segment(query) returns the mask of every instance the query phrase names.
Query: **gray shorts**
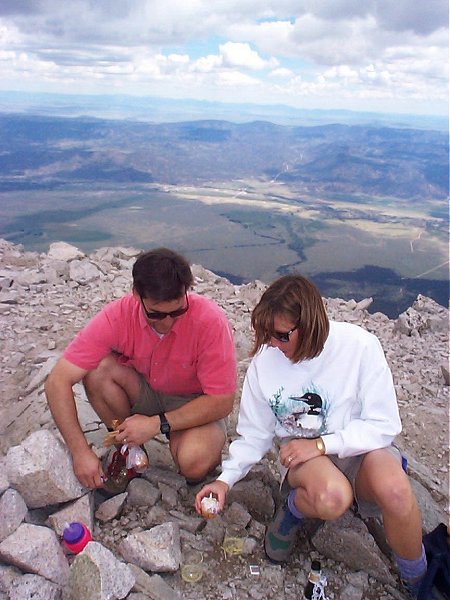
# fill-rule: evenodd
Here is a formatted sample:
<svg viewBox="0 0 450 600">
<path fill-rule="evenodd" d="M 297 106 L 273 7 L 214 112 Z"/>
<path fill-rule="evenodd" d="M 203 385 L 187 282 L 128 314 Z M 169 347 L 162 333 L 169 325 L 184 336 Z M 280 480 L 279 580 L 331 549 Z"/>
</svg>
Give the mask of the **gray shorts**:
<svg viewBox="0 0 450 600">
<path fill-rule="evenodd" d="M 170 395 L 154 390 L 148 383 L 144 376 L 139 373 L 140 381 L 140 388 L 139 397 L 131 408 L 131 414 L 140 414 L 148 416 L 153 416 L 163 412 L 168 412 L 178 408 L 198 397 L 202 393 L 190 394 L 184 396 Z M 221 419 L 217 422 L 226 436 L 227 428 L 225 419 Z"/>
<path fill-rule="evenodd" d="M 340 459 L 337 455 L 326 455 L 329 460 L 342 472 L 351 484 L 353 491 L 355 508 L 362 518 L 376 517 L 380 517 L 381 513 L 377 505 L 372 503 L 358 498 L 355 483 L 358 472 L 365 454 Z M 289 492 L 290 488 L 286 478 L 288 470 L 283 465 L 279 464 L 281 479 L 280 487 L 282 496 L 286 496 Z M 400 452 L 396 446 L 392 445 L 386 448 L 401 464 L 402 462 L 402 457 Z M 281 443 L 285 443 L 291 439 L 281 440 Z"/>
</svg>

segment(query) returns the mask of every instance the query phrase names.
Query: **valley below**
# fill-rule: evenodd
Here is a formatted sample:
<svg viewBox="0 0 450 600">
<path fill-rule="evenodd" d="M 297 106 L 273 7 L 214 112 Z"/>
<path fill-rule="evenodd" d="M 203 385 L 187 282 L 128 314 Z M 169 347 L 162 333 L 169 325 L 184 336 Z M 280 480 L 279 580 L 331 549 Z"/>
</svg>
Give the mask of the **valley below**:
<svg viewBox="0 0 450 600">
<path fill-rule="evenodd" d="M 373 296 L 372 312 L 380 311 L 394 319 L 422 294 L 448 306 L 448 136 L 442 131 L 388 127 L 371 124 L 348 125 L 284 126 L 262 121 L 238 123 L 217 120 L 159 123 L 101 119 L 89 117 L 66 118 L 37 115 L 0 114 L 0 237 L 31 250 L 46 252 L 53 241 L 66 241 L 86 252 L 105 246 L 131 246 L 142 249 L 165 245 L 185 254 L 188 259 L 238 284 L 258 279 L 266 283 L 283 274 L 296 270 L 315 280 L 324 296 L 360 299 Z"/>
<path fill-rule="evenodd" d="M 87 253 L 103 246 L 131 246 L 143 249 L 166 245 L 185 254 L 191 262 L 202 265 L 238 284 L 258 279 L 267 283 L 283 274 L 294 271 L 301 272 L 315 281 L 325 296 L 360 299 L 373 296 L 373 309 L 394 317 L 411 304 L 420 292 L 445 305 L 447 297 L 448 250 L 444 219 L 430 215 L 434 206 L 411 208 L 406 201 L 364 197 L 347 201 L 325 196 L 319 197 L 276 182 L 253 180 L 226 182 L 213 182 L 199 186 L 147 184 L 119 185 L 71 184 L 57 190 L 37 190 L 3 193 L 0 226 L 0 236 L 31 250 L 46 252 L 52 242 L 60 240 L 72 243 Z"/>
</svg>

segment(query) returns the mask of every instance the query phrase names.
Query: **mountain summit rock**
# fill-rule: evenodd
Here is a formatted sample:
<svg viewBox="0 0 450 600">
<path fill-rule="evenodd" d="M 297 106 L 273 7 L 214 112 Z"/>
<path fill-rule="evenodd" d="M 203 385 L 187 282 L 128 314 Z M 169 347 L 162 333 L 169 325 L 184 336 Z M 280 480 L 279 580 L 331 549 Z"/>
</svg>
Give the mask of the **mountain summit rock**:
<svg viewBox="0 0 450 600">
<path fill-rule="evenodd" d="M 333 598 L 403 600 L 403 593 L 377 520 L 363 521 L 351 511 L 335 523 L 309 522 L 293 556 L 283 568 L 269 563 L 262 550 L 263 532 L 278 499 L 275 451 L 271 451 L 230 493 L 224 513 L 207 523 L 194 512 L 193 503 L 197 487 L 189 487 L 173 466 L 165 438 L 159 436 L 146 445 L 151 462 L 142 480 L 132 480 L 126 493 L 107 500 L 74 484 L 67 473 L 58 477 L 56 465 L 67 458 L 45 400 L 42 383 L 71 338 L 106 303 L 130 291 L 132 266 L 141 249 L 108 246 L 87 254 L 61 241 L 51 245 L 47 253 L 27 252 L 21 247 L 0 239 L 0 335 L 2 350 L 0 430 L 0 598 L 19 599 L 29 597 L 45 600 L 80 597 L 81 590 L 89 590 L 89 600 L 103 600 L 107 598 L 154 599 L 297 599 L 305 584 L 311 558 L 320 558 Z M 408 470 L 422 510 L 425 533 L 447 519 L 448 469 L 448 309 L 421 295 L 412 306 L 393 321 L 382 313 L 368 314 L 371 298 L 358 302 L 352 299 L 323 298 L 331 318 L 355 323 L 378 335 L 394 376 L 403 427 L 397 443 L 408 462 Z M 199 265 L 193 265 L 196 292 L 212 298 L 227 312 L 233 331 L 238 356 L 239 386 L 243 382 L 252 343 L 250 314 L 266 285 L 258 281 L 238 286 Z M 86 399 L 82 385 L 76 385 L 75 392 L 81 426 L 99 456 L 107 452 L 102 443 L 106 431 Z M 62 553 L 60 539 L 62 523 L 78 520 L 88 523 L 94 539 L 77 558 Z M 203 553 L 203 579 L 195 584 L 182 581 L 179 567 L 183 550 L 193 547 Z M 223 540 L 231 525 L 244 540 L 241 556 L 224 553 Z M 156 557 L 171 568 L 133 564 L 128 549 L 139 543 L 139 555 Z M 228 422 L 228 440 L 234 439 L 240 394 Z"/>
</svg>

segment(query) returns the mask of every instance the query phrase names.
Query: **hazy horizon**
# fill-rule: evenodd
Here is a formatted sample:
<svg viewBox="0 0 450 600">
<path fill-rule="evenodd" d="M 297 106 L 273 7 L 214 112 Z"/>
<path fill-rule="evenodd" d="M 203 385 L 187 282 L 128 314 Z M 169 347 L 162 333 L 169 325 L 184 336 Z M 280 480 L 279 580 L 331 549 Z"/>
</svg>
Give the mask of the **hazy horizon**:
<svg viewBox="0 0 450 600">
<path fill-rule="evenodd" d="M 226 120 L 238 123 L 265 120 L 269 122 L 284 125 L 300 125 L 311 126 L 336 123 L 353 124 L 372 124 L 380 126 L 399 127 L 426 128 L 446 131 L 448 127 L 448 117 L 445 113 L 436 115 L 390 112 L 374 112 L 346 109 L 303 109 L 281 104 L 267 104 L 213 101 L 206 101 L 189 98 L 173 99 L 155 96 L 134 96 L 111 94 L 94 94 L 88 95 L 41 92 L 33 93 L 12 90 L 0 91 L 0 113 L 18 113 L 81 118 L 90 116 L 103 119 L 147 121 L 156 123 L 177 122 L 211 119 L 216 120 Z"/>
</svg>

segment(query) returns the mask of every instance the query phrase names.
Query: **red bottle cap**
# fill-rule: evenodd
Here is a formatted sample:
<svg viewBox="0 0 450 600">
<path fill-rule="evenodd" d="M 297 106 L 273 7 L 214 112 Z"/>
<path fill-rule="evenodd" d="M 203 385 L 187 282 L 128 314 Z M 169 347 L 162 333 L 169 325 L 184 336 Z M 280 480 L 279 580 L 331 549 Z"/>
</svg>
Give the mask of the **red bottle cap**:
<svg viewBox="0 0 450 600">
<path fill-rule="evenodd" d="M 70 544 L 78 543 L 85 533 L 85 527 L 81 523 L 77 522 L 72 522 L 64 529 L 63 536 L 64 541 Z"/>
<path fill-rule="evenodd" d="M 84 524 L 77 522 L 72 522 L 63 530 L 63 541 L 65 546 L 72 552 L 76 554 L 82 551 L 87 544 L 93 539 L 90 532 Z"/>
</svg>

